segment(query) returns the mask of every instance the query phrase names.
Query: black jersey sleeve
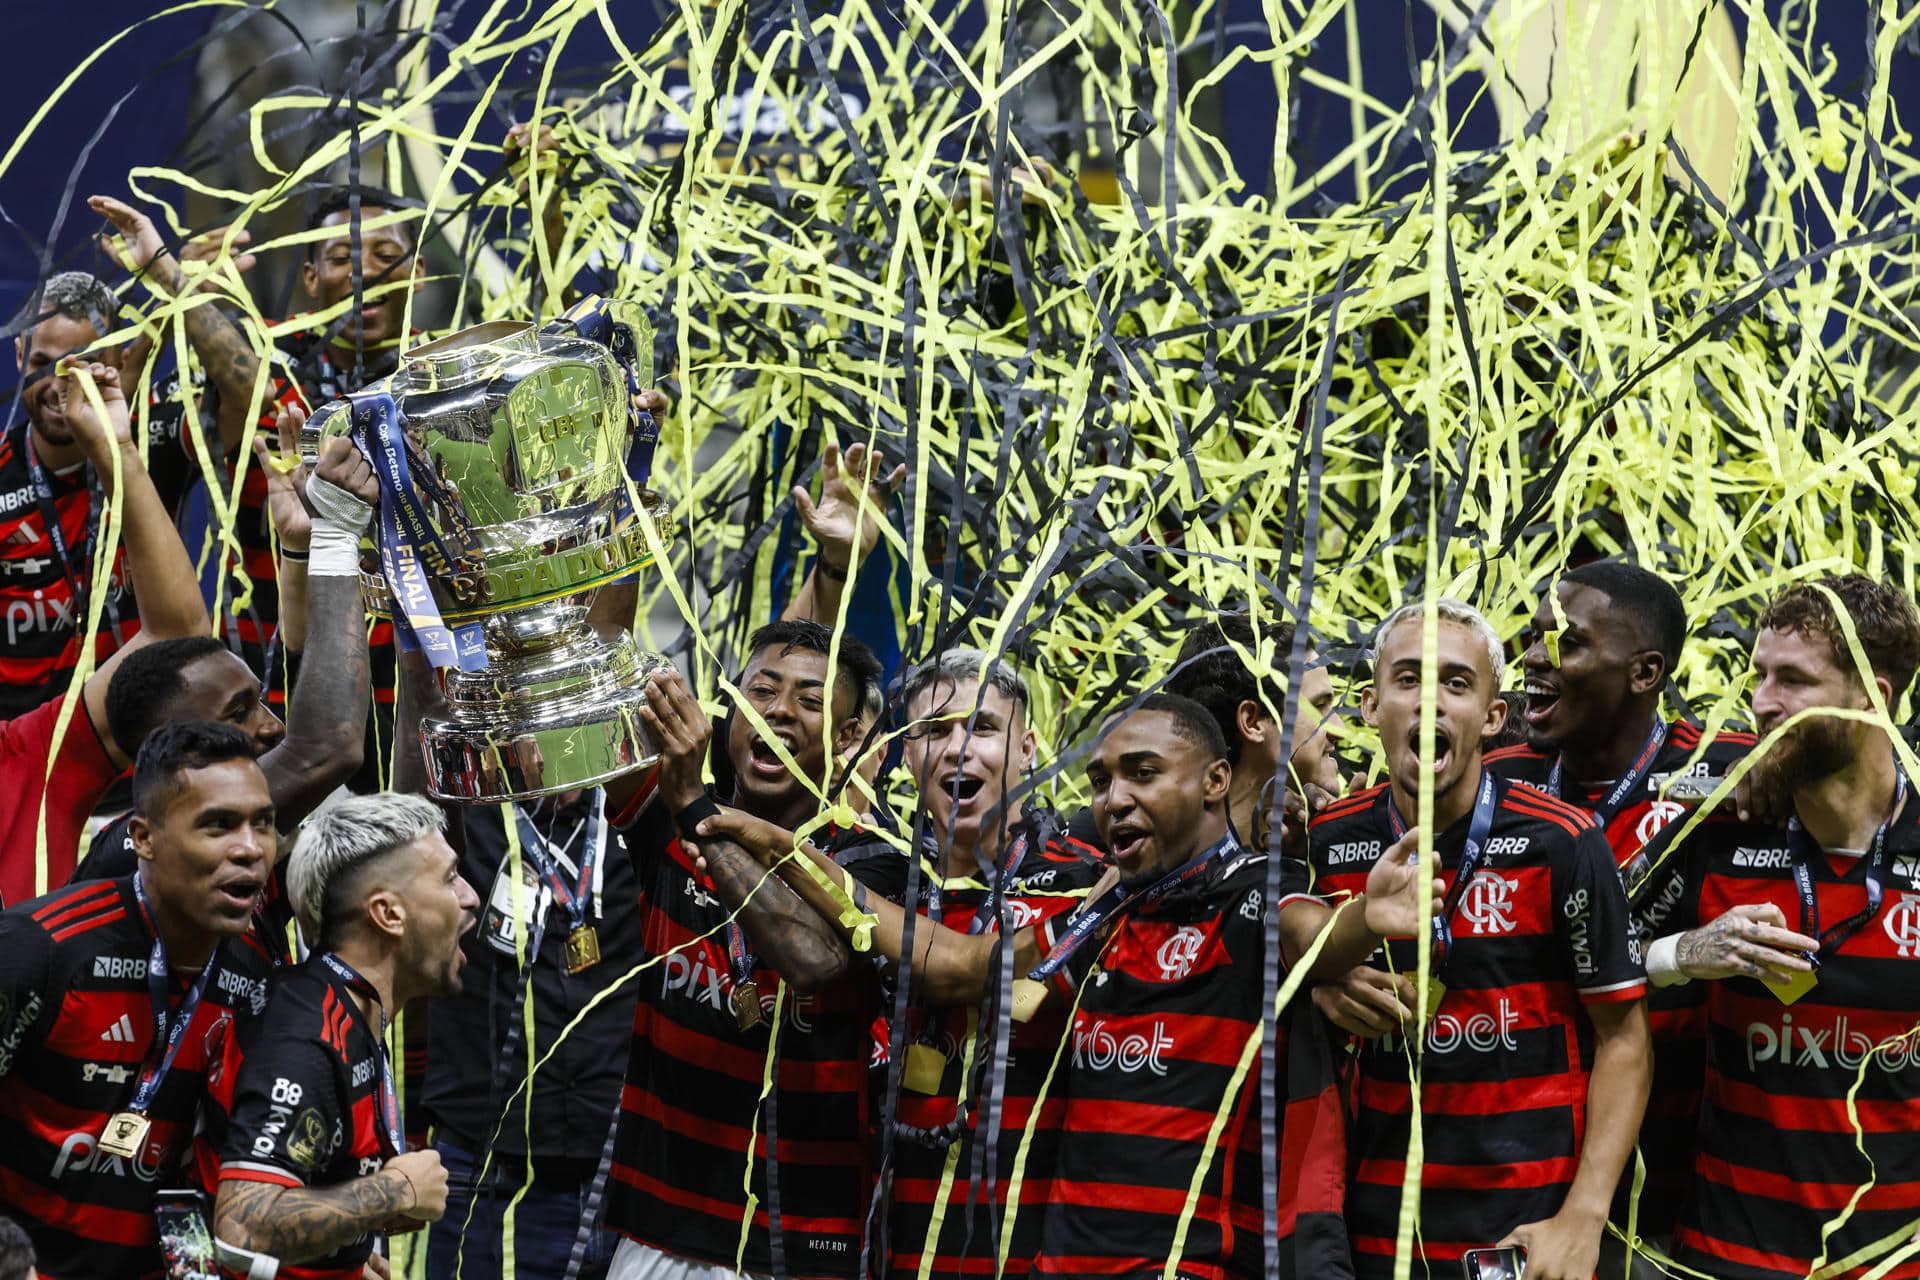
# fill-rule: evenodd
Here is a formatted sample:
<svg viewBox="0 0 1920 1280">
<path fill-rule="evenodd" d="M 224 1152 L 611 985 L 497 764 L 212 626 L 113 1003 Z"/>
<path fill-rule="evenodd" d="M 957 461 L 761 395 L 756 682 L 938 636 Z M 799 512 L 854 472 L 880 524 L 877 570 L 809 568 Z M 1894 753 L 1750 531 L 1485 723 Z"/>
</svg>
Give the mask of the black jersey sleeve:
<svg viewBox="0 0 1920 1280">
<path fill-rule="evenodd" d="M 1641 880 L 1628 886 L 1634 925 L 1643 943 L 1699 926 L 1699 888 L 1712 850 L 1724 841 L 1732 824 L 1708 820 L 1652 858 Z"/>
<path fill-rule="evenodd" d="M 337 1148 L 350 1140 L 352 1116 L 337 1084 L 338 1058 L 313 1040 L 264 1036 L 255 1037 L 245 1057 L 232 1106 L 229 1133 L 222 1155 L 222 1179 L 265 1181 L 291 1186 L 306 1185 L 317 1172 L 327 1167 Z"/>
<path fill-rule="evenodd" d="M 1646 980 L 1639 937 L 1632 925 L 1625 894 L 1610 846 L 1599 826 L 1587 826 L 1573 839 L 1571 856 L 1555 883 L 1555 923 L 1574 975 L 1574 985 L 1586 1001 L 1629 1000 L 1645 994 Z"/>
<path fill-rule="evenodd" d="M 58 1008 L 58 995 L 50 990 L 53 949 L 52 938 L 25 910 L 17 909 L 0 913 L 0 1080 L 9 1074 L 22 1049 L 43 1037 L 52 1011 Z"/>
</svg>

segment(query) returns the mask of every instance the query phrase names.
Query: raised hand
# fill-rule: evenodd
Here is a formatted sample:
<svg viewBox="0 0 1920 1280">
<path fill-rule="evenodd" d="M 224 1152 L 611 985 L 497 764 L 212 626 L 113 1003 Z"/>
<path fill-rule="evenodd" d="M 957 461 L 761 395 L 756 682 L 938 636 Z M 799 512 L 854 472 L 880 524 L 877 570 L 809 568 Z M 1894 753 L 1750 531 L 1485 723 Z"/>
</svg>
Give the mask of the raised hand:
<svg viewBox="0 0 1920 1280">
<path fill-rule="evenodd" d="M 107 196 L 96 195 L 88 198 L 89 207 L 113 224 L 114 231 L 101 234 L 100 243 L 113 259 L 130 271 L 137 273 L 144 272 L 154 260 L 164 252 L 164 241 L 155 225 L 149 217 L 121 201 Z"/>
<path fill-rule="evenodd" d="M 652 673 L 647 682 L 647 700 L 636 709 L 660 753 L 658 786 L 661 798 L 675 814 L 704 795 L 703 766 L 712 733 L 712 724 L 679 671 L 669 668 Z"/>
<path fill-rule="evenodd" d="M 864 443 L 856 443 L 843 456 L 837 445 L 828 444 L 822 453 L 822 493 L 817 503 L 811 499 L 805 486 L 797 486 L 792 492 L 801 520 L 818 545 L 823 562 L 844 576 L 857 558 L 864 558 L 876 545 L 887 502 L 905 481 L 906 469 L 902 464 L 883 477 L 884 457 L 876 450 L 870 451 Z M 859 544 L 855 546 L 857 523 Z"/>
<path fill-rule="evenodd" d="M 177 256 L 183 267 L 190 263 L 208 268 L 220 261 L 225 251 L 225 240 L 230 228 L 224 224 L 201 233 L 188 240 Z M 241 251 L 241 247 L 250 243 L 252 238 L 249 232 L 242 230 L 234 234 L 232 242 L 233 255 L 230 260 L 235 271 L 243 274 L 253 269 L 258 258 L 253 253 Z M 197 288 L 209 288 L 217 279 L 212 270 L 192 271 Z"/>
<path fill-rule="evenodd" d="M 1383 852 L 1368 874 L 1365 888 L 1364 917 L 1368 929 L 1378 937 L 1402 938 L 1420 935 L 1425 927 L 1425 920 L 1419 909 L 1419 868 L 1415 860 L 1419 842 L 1419 828 L 1412 828 Z M 1441 911 L 1444 894 L 1444 881 L 1436 876 L 1432 881 L 1433 915 Z"/>
<path fill-rule="evenodd" d="M 322 444 L 314 476 L 344 491 L 371 509 L 379 503 L 379 485 L 371 463 L 353 442 L 343 435 L 327 438 Z M 297 439 L 299 427 L 305 421 L 305 414 L 295 406 L 292 410 L 294 424 L 290 428 Z"/>
<path fill-rule="evenodd" d="M 305 500 L 305 491 L 312 469 L 301 461 L 298 445 L 299 435 L 306 418 L 305 410 L 296 404 L 282 405 L 276 415 L 275 428 L 277 447 L 269 446 L 264 434 L 255 434 L 253 447 L 266 479 L 268 512 L 281 546 L 299 552 L 306 551 L 310 545 L 312 517 Z"/>
<path fill-rule="evenodd" d="M 64 398 L 64 416 L 76 439 L 104 475 L 111 467 L 111 457 L 115 449 L 132 449 L 132 429 L 118 369 L 100 362 L 73 358 L 63 363 L 64 372 L 60 379 L 60 391 Z M 106 414 L 105 421 L 99 416 L 82 383 L 83 376 L 91 380 Z"/>
</svg>

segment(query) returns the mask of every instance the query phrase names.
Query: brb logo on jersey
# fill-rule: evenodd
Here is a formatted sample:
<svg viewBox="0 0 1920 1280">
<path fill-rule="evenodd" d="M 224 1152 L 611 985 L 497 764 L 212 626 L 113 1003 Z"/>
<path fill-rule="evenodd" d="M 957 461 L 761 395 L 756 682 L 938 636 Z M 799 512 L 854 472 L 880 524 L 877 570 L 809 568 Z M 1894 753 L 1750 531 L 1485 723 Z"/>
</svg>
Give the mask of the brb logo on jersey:
<svg viewBox="0 0 1920 1280">
<path fill-rule="evenodd" d="M 1476 873 L 1462 895 L 1461 910 L 1463 917 L 1471 924 L 1476 935 L 1498 935 L 1512 932 L 1516 927 L 1512 897 L 1514 884 L 1494 871 L 1481 871 Z"/>
<path fill-rule="evenodd" d="M 1894 944 L 1898 957 L 1910 959 L 1920 957 L 1920 894 L 1902 893 L 1886 913 L 1882 922 L 1883 930 Z"/>
<path fill-rule="evenodd" d="M 1204 942 L 1204 932 L 1198 927 L 1185 925 L 1163 942 L 1156 953 L 1156 960 L 1161 969 L 1163 978 L 1172 981 L 1184 979 L 1191 973 L 1197 961 Z"/>
</svg>

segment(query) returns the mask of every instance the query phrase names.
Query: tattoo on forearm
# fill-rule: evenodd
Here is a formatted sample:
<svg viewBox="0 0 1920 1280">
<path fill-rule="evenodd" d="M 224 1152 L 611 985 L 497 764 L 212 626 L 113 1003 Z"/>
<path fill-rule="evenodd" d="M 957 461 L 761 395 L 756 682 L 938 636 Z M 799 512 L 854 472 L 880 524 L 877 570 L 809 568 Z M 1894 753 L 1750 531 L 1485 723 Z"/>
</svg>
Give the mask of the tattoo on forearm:
<svg viewBox="0 0 1920 1280">
<path fill-rule="evenodd" d="M 216 1208 L 216 1233 L 231 1243 L 274 1256 L 284 1263 L 299 1263 L 321 1258 L 360 1240 L 406 1208 L 407 1185 L 403 1180 L 377 1173 L 329 1188 L 288 1188 L 262 1183 L 223 1183 Z"/>
<path fill-rule="evenodd" d="M 309 577 L 307 645 L 288 709 L 288 735 L 261 761 L 283 824 L 302 816 L 340 781 L 338 763 L 364 739 L 368 700 L 369 662 L 359 582 L 353 577 Z"/>
<path fill-rule="evenodd" d="M 848 961 L 848 950 L 831 923 L 809 906 L 775 873 L 768 872 L 741 845 L 722 840 L 704 838 L 699 842 L 711 877 L 724 903 L 738 909 L 740 924 L 750 931 L 759 950 L 765 955 L 772 967 L 784 974 L 807 973 L 822 983 L 840 975 Z"/>
<path fill-rule="evenodd" d="M 236 403 L 244 403 L 252 397 L 259 359 L 237 326 L 216 303 L 208 301 L 189 308 L 183 313 L 187 337 L 213 384 Z M 170 254 L 161 254 L 149 265 L 148 272 L 168 293 L 177 298 L 187 286 L 186 274 Z"/>
</svg>

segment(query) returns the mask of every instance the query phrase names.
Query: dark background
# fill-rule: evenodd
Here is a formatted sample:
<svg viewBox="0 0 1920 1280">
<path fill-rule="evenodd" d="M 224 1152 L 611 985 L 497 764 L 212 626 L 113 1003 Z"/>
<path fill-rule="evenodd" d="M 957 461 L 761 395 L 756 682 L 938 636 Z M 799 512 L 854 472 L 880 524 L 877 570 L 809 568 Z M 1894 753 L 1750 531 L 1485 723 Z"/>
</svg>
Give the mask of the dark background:
<svg viewBox="0 0 1920 1280">
<path fill-rule="evenodd" d="M 87 239 L 100 226 L 83 201 L 92 192 L 126 195 L 126 174 L 133 165 L 189 167 L 206 160 L 209 119 L 233 118 L 235 109 L 194 103 L 200 46 L 215 21 L 231 23 L 232 10 L 196 10 L 155 19 L 151 0 L 96 0 L 85 7 L 39 2 L 12 6 L 9 27 L 16 52 L 0 90 L 11 147 L 62 81 L 90 55 L 98 55 L 33 131 L 0 178 L 0 296 L 10 319 L 48 267 L 101 266 Z M 1224 132 L 1241 173 L 1262 173 L 1277 121 L 1271 83 L 1261 69 L 1245 65 L 1224 86 Z M 1407 6 L 1414 0 L 1359 0 L 1363 29 L 1379 36 L 1366 50 L 1363 71 L 1368 88 L 1385 101 L 1402 101 L 1410 92 Z M 1868 60 L 1868 2 L 1849 0 L 1819 6 L 1816 40 L 1839 65 L 1831 88 L 1857 101 Z M 1294 128 L 1296 150 L 1325 157 L 1338 149 L 1346 126 L 1345 108 L 1326 95 L 1306 90 Z M 1910 51 L 1897 57 L 1893 88 L 1899 118 L 1909 129 L 1920 127 L 1920 56 Z M 313 55 L 301 69 L 311 84 L 348 57 L 348 42 L 307 25 Z M 1221 28 L 1228 42 L 1261 32 L 1260 0 L 1226 0 Z M 586 22 L 563 53 L 563 65 L 587 65 L 611 56 L 596 26 Z M 630 0 L 617 7 L 627 41 L 641 46 L 656 24 L 648 0 Z M 1495 142 L 1490 107 L 1464 120 L 1466 147 Z M 1344 53 L 1337 35 L 1312 56 L 1328 73 L 1345 78 Z M 1434 21 L 1422 5 L 1412 26 L 1416 55 L 1429 52 Z M 247 98 L 274 75 L 246 66 L 234 94 Z M 254 280 L 271 315 L 286 279 Z M 470 26 L 482 5 L 462 4 L 453 35 Z M 1211 63 L 1209 51 L 1183 59 L 1188 76 Z M 102 50 L 99 40 L 135 24 L 140 26 Z M 0 387 L 13 381 L 11 362 L 0 362 Z M 498 137 L 503 124 L 482 126 L 482 139 Z M 294 35 L 284 31 L 273 38 L 292 46 Z M 366 5 L 377 23 L 380 4 Z"/>
</svg>

